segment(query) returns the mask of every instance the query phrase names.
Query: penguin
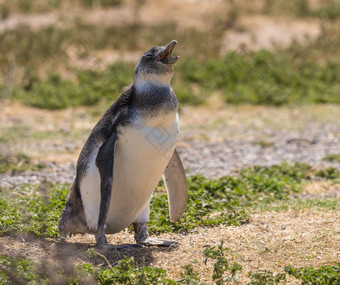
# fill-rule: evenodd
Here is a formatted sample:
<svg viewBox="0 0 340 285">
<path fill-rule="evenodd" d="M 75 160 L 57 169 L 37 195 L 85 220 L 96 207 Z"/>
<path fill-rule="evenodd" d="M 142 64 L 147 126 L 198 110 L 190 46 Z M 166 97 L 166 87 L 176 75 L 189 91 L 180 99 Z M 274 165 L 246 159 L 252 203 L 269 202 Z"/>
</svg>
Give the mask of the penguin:
<svg viewBox="0 0 340 285">
<path fill-rule="evenodd" d="M 173 74 L 173 65 L 180 57 L 171 55 L 178 41 L 174 40 L 165 46 L 155 46 L 143 54 L 136 66 L 134 72 L 134 82 L 107 110 L 92 130 L 78 158 L 76 170 L 76 176 L 73 183 L 58 225 L 61 237 L 65 238 L 69 235 L 80 233 L 90 233 L 94 234 L 97 246 L 101 248 L 112 248 L 139 247 L 143 245 L 170 246 L 177 243 L 174 241 L 157 239 L 149 236 L 147 226 L 150 210 L 150 200 L 155 188 L 162 176 L 167 191 L 169 204 L 170 220 L 175 223 L 184 213 L 187 201 L 188 189 L 184 168 L 176 148 L 179 132 L 178 100 L 170 84 Z M 112 245 L 107 242 L 106 234 L 117 233 L 133 224 L 136 244 L 120 245 Z"/>
</svg>

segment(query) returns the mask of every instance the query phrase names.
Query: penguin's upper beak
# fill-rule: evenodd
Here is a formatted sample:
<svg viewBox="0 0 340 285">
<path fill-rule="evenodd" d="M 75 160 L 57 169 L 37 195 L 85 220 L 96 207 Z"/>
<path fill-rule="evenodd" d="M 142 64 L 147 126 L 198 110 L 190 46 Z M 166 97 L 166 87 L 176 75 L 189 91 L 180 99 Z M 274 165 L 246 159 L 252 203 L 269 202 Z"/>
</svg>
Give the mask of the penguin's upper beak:
<svg viewBox="0 0 340 285">
<path fill-rule="evenodd" d="M 176 40 L 172 40 L 171 42 L 160 51 L 156 58 L 156 61 L 159 61 L 163 63 L 164 64 L 174 64 L 179 58 L 179 56 L 176 56 L 172 57 L 172 52 L 176 45 L 177 45 L 177 41 Z"/>
</svg>

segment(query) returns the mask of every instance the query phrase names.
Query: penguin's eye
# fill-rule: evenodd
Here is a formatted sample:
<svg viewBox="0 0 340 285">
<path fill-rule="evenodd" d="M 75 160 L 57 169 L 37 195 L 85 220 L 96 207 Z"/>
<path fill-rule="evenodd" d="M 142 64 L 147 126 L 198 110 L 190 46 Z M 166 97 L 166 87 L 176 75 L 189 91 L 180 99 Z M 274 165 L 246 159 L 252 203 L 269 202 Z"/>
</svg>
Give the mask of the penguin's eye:
<svg viewBox="0 0 340 285">
<path fill-rule="evenodd" d="M 152 57 L 152 54 L 146 54 L 146 57 Z"/>
</svg>

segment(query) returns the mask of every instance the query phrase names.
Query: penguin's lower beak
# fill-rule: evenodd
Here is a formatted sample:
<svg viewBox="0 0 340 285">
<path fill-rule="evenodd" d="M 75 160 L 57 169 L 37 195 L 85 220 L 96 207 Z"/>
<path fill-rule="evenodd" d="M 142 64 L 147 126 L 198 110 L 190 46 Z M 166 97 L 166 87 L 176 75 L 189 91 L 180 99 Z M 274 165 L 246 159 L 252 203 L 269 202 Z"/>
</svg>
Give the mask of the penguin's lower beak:
<svg viewBox="0 0 340 285">
<path fill-rule="evenodd" d="M 177 41 L 176 40 L 172 40 L 171 42 L 160 51 L 156 58 L 156 61 L 162 62 L 164 64 L 174 64 L 179 58 L 179 56 L 176 56 L 172 57 L 172 52 L 176 45 L 177 45 Z"/>
</svg>

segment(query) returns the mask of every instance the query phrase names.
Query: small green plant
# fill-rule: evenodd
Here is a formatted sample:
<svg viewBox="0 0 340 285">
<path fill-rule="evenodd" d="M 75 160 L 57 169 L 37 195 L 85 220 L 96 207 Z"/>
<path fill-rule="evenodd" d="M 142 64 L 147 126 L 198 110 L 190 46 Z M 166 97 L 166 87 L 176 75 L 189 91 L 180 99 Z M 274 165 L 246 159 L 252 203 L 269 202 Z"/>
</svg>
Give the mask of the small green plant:
<svg viewBox="0 0 340 285">
<path fill-rule="evenodd" d="M 230 265 L 226 257 L 225 258 L 225 253 L 227 249 L 223 247 L 223 243 L 221 243 L 216 247 L 208 247 L 203 253 L 206 259 L 205 260 L 205 264 L 209 258 L 215 260 L 213 273 L 212 276 L 213 281 L 215 281 L 217 285 L 220 285 L 225 284 L 229 282 L 233 282 L 235 280 L 235 276 L 238 271 L 242 271 L 242 266 L 236 262 Z M 225 274 L 228 272 L 226 271 L 230 271 L 230 276 Z"/>
<path fill-rule="evenodd" d="M 252 273 L 254 272 L 249 272 L 248 274 L 251 280 L 252 281 L 246 284 L 248 285 L 273 285 L 286 284 L 286 275 L 285 273 L 281 273 L 275 274 L 269 271 L 258 271 L 260 272 Z"/>
<path fill-rule="evenodd" d="M 10 12 L 11 12 L 9 7 L 7 5 L 3 4 L 2 5 L 0 9 L 0 18 L 2 19 L 6 19 L 10 16 Z"/>
<path fill-rule="evenodd" d="M 323 160 L 333 162 L 340 162 L 340 154 L 330 154 L 326 155 L 323 159 Z"/>
<path fill-rule="evenodd" d="M 123 1 L 121 0 L 86 0 L 77 1 L 83 6 L 89 8 L 93 8 L 97 6 L 106 7 L 110 7 L 117 6 L 121 5 Z"/>
<path fill-rule="evenodd" d="M 256 145 L 262 147 L 262 148 L 266 148 L 274 146 L 274 144 L 275 143 L 266 141 L 262 140 L 259 140 L 261 141 L 256 141 L 253 143 L 251 144 Z"/>
<path fill-rule="evenodd" d="M 192 264 L 187 264 L 181 267 L 185 270 L 180 274 L 180 275 L 182 279 L 178 281 L 178 283 L 183 284 L 193 285 L 196 284 L 200 284 L 199 272 L 195 271 L 194 268 L 193 264 L 191 263 Z"/>
</svg>

